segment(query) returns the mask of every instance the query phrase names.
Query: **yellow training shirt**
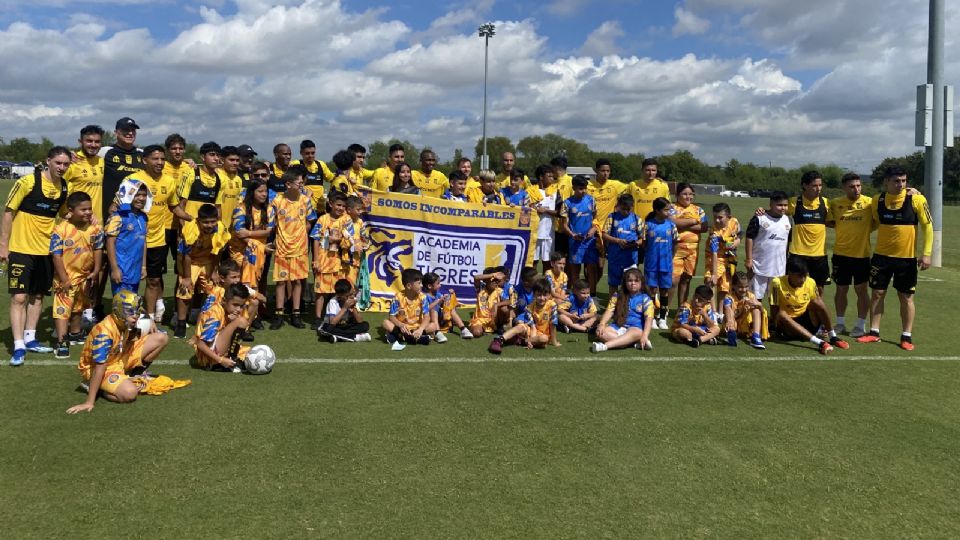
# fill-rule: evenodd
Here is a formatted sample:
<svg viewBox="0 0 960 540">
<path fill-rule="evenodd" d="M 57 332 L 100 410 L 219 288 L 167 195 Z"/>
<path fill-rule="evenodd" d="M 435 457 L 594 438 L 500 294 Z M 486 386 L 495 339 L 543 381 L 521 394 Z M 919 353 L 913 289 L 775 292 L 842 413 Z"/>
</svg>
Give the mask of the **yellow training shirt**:
<svg viewBox="0 0 960 540">
<path fill-rule="evenodd" d="M 221 223 L 226 230 L 230 230 L 232 219 L 234 209 L 240 204 L 239 198 L 240 194 L 243 190 L 243 179 L 238 173 L 231 178 L 227 172 L 221 172 L 220 176 L 221 180 L 220 198 L 222 198 L 221 207 Z"/>
<path fill-rule="evenodd" d="M 73 193 L 79 191 L 85 192 L 91 197 L 94 216 L 100 216 L 102 211 L 102 198 L 104 167 L 104 160 L 101 156 L 88 157 L 81 152 L 76 152 L 76 156 L 80 157 L 80 161 L 70 164 L 62 178 L 67 183 L 68 191 L 68 196 Z"/>
<path fill-rule="evenodd" d="M 653 201 L 660 197 L 670 200 L 670 192 L 669 185 L 660 178 L 656 178 L 648 182 L 642 180 L 638 180 L 630 184 L 630 193 L 634 199 L 634 212 L 642 222 L 646 219 L 649 213 L 653 211 Z"/>
<path fill-rule="evenodd" d="M 845 196 L 831 200 L 829 205 L 828 220 L 835 222 L 835 238 L 833 249 L 835 255 L 857 258 L 865 258 L 870 256 L 870 234 L 875 227 L 871 197 L 860 195 L 854 202 Z"/>
<path fill-rule="evenodd" d="M 431 171 L 429 178 L 420 170 L 412 170 L 412 181 L 415 186 L 419 188 L 422 195 L 436 198 L 440 198 L 445 191 L 449 188 L 449 183 L 448 179 L 443 173 L 435 169 Z"/>
<path fill-rule="evenodd" d="M 148 248 L 166 246 L 165 229 L 171 228 L 173 216 L 170 206 L 175 206 L 179 204 L 179 198 L 176 193 L 175 185 L 172 178 L 163 174 L 157 179 L 152 178 L 146 171 L 141 170 L 131 174 L 128 178 L 140 181 L 150 190 L 153 201 L 151 208 L 147 215 L 147 236 L 146 240 Z"/>
<path fill-rule="evenodd" d="M 787 315 L 793 318 L 799 317 L 805 313 L 810 302 L 817 297 L 817 287 L 815 281 L 808 276 L 800 287 L 792 287 L 787 276 L 783 276 L 774 279 L 772 282 L 772 297 L 771 302 L 776 305 Z"/>
<path fill-rule="evenodd" d="M 394 177 L 394 172 L 389 166 L 384 166 L 374 170 L 370 186 L 373 190 L 384 192 L 388 191 L 392 185 Z"/>
<path fill-rule="evenodd" d="M 873 198 L 871 207 L 874 219 L 879 223 L 875 253 L 879 255 L 900 258 L 913 258 L 917 256 L 916 240 L 919 228 L 923 228 L 924 240 L 922 255 L 930 256 L 932 252 L 933 233 L 932 220 L 927 201 L 923 195 L 918 194 L 911 197 L 912 203 L 909 208 L 902 208 L 907 196 L 906 189 L 898 195 L 885 194 Z M 910 218 L 915 216 L 916 224 Z"/>
<path fill-rule="evenodd" d="M 601 185 L 595 179 L 591 179 L 588 184 L 587 193 L 594 198 L 596 212 L 594 222 L 598 227 L 602 226 L 606 219 L 615 210 L 617 198 L 621 194 L 628 189 L 627 185 L 617 180 L 609 179 Z"/>
<path fill-rule="evenodd" d="M 811 257 L 818 257 L 825 256 L 826 226 L 827 217 L 830 211 L 827 199 L 820 197 L 811 201 L 801 197 L 790 198 L 788 214 L 793 220 L 794 226 L 788 252 L 792 254 Z M 797 203 L 800 198 L 803 202 L 802 207 L 798 207 Z"/>
<path fill-rule="evenodd" d="M 177 194 L 180 200 L 186 200 L 184 211 L 195 219 L 197 218 L 199 207 L 207 203 L 189 200 L 189 195 L 196 178 L 195 170 L 189 169 L 190 173 L 182 183 L 178 189 Z M 213 174 L 209 174 L 201 166 L 199 176 L 201 184 L 208 188 L 212 188 L 216 185 L 218 175 L 220 179 L 220 188 L 216 196 L 215 203 L 210 203 L 219 206 L 223 204 L 224 191 L 225 181 L 224 176 L 215 170 Z"/>
<path fill-rule="evenodd" d="M 17 180 L 9 193 L 5 208 L 16 212 L 13 218 L 8 245 L 9 251 L 29 255 L 50 255 L 50 241 L 57 218 L 41 216 L 19 211 L 21 204 L 34 188 L 35 173 L 28 173 Z M 41 189 L 44 196 L 51 199 L 58 199 L 62 192 L 62 183 L 55 184 L 41 175 Z"/>
</svg>

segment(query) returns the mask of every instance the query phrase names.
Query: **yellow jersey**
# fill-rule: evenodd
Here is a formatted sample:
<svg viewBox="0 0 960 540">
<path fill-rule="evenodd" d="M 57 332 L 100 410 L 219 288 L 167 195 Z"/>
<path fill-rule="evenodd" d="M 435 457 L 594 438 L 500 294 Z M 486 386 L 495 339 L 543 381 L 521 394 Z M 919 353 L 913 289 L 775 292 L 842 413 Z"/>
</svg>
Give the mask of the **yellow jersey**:
<svg viewBox="0 0 960 540">
<path fill-rule="evenodd" d="M 321 274 L 334 274 L 340 272 L 341 266 L 339 252 L 342 246 L 350 241 L 345 239 L 343 229 L 346 221 L 350 219 L 346 214 L 334 219 L 331 214 L 324 214 L 318 218 L 309 236 L 314 240 L 320 241 L 320 249 L 315 251 L 314 255 L 319 264 Z M 342 240 L 338 243 L 331 243 L 328 238 L 334 231 L 338 231 Z"/>
<path fill-rule="evenodd" d="M 173 181 L 175 188 L 175 192 L 178 194 L 183 183 L 188 181 L 193 178 L 194 174 L 193 169 L 183 162 L 175 166 L 169 161 L 165 161 L 162 175 L 169 178 Z M 179 228 L 179 220 L 171 219 L 170 228 Z"/>
<path fill-rule="evenodd" d="M 198 175 L 196 170 L 190 170 L 190 175 L 182 182 L 177 191 L 179 199 L 186 202 L 184 206 L 184 211 L 196 220 L 199 208 L 204 204 L 213 204 L 217 206 L 222 206 L 223 202 L 225 181 L 224 176 L 216 169 L 212 174 L 207 172 L 201 167 Z M 194 186 L 198 177 L 201 185 Z M 219 183 L 219 189 L 216 188 Z"/>
<path fill-rule="evenodd" d="M 184 223 L 180 233 L 178 248 L 178 253 L 191 256 L 191 266 L 206 266 L 215 262 L 216 257 L 229 242 L 231 237 L 228 231 L 224 230 L 220 223 L 212 234 L 203 234 L 195 221 Z"/>
<path fill-rule="evenodd" d="M 449 188 L 449 183 L 448 179 L 440 170 L 433 169 L 428 177 L 422 171 L 418 170 L 412 171 L 412 183 L 419 188 L 422 195 L 436 198 L 440 198 L 445 191 Z"/>
<path fill-rule="evenodd" d="M 910 196 L 903 190 L 899 195 L 882 194 L 874 198 L 871 205 L 873 217 L 878 222 L 878 233 L 875 254 L 898 258 L 915 258 L 917 254 L 916 239 L 921 226 L 924 230 L 924 244 L 921 255 L 930 256 L 932 249 L 932 220 L 927 201 L 924 196 L 919 194 Z M 906 204 L 908 196 L 911 203 Z"/>
<path fill-rule="evenodd" d="M 78 228 L 68 220 L 61 220 L 55 227 L 52 234 L 50 244 L 50 253 L 61 257 L 71 283 L 84 279 L 93 272 L 95 265 L 95 252 L 104 250 L 105 238 L 101 226 L 91 224 L 82 229 Z"/>
<path fill-rule="evenodd" d="M 773 279 L 771 287 L 772 295 L 771 304 L 777 306 L 787 315 L 793 318 L 799 317 L 805 313 L 810 302 L 817 297 L 817 287 L 815 281 L 808 276 L 801 286 L 795 288 L 790 285 L 788 276 L 784 276 Z"/>
<path fill-rule="evenodd" d="M 820 197 L 811 201 L 800 196 L 790 199 L 788 213 L 793 219 L 794 226 L 788 252 L 797 255 L 813 257 L 826 256 L 825 246 L 826 242 L 826 224 L 829 213 L 829 203 L 826 198 Z"/>
<path fill-rule="evenodd" d="M 301 256 L 307 254 L 308 221 L 315 221 L 317 217 L 310 199 L 304 195 L 299 196 L 297 200 L 291 200 L 284 194 L 279 194 L 270 202 L 275 220 L 275 247 L 277 257 L 290 257 Z"/>
<path fill-rule="evenodd" d="M 600 228 L 610 214 L 614 212 L 618 196 L 628 189 L 627 185 L 617 180 L 609 179 L 602 184 L 598 183 L 595 179 L 591 179 L 588 184 L 587 193 L 594 198 L 596 212 L 594 222 Z"/>
<path fill-rule="evenodd" d="M 153 200 L 152 206 L 147 214 L 147 248 L 166 246 L 165 230 L 172 227 L 173 214 L 169 207 L 180 204 L 172 178 L 163 174 L 157 179 L 152 178 L 146 171 L 141 170 L 131 174 L 128 178 L 140 181 L 150 190 Z"/>
<path fill-rule="evenodd" d="M 67 189 L 63 181 L 56 183 L 35 172 L 21 177 L 14 184 L 8 195 L 5 207 L 15 212 L 11 227 L 8 246 L 9 251 L 29 255 L 49 255 L 50 239 L 55 225 L 57 213 L 63 208 Z M 36 190 L 35 178 L 41 178 L 40 189 Z"/>
<path fill-rule="evenodd" d="M 876 228 L 873 218 L 872 203 L 872 198 L 861 194 L 854 202 L 846 196 L 830 200 L 827 220 L 835 223 L 835 238 L 833 249 L 835 255 L 858 258 L 865 258 L 870 256 L 870 237 L 872 230 Z"/>
<path fill-rule="evenodd" d="M 544 276 L 548 281 L 554 294 L 560 294 L 566 297 L 568 288 L 568 277 L 566 273 L 562 271 L 559 275 L 555 275 L 552 268 L 547 270 Z"/>
<path fill-rule="evenodd" d="M 696 204 L 691 204 L 686 207 L 676 204 L 672 206 L 671 217 L 675 219 L 691 219 L 695 220 L 701 224 L 702 230 L 706 230 L 707 219 L 705 211 Z M 679 233 L 678 243 L 690 246 L 695 246 L 700 242 L 701 234 L 686 230 Z"/>
<path fill-rule="evenodd" d="M 429 312 L 429 304 L 425 294 L 421 293 L 412 299 L 408 298 L 404 292 L 398 292 L 390 306 L 389 315 L 394 317 L 411 332 L 418 329 L 422 323 L 424 317 L 428 316 Z"/>
<path fill-rule="evenodd" d="M 387 166 L 382 166 L 374 171 L 370 184 L 371 189 L 378 191 L 385 192 L 392 186 L 394 177 L 394 170 Z"/>
<path fill-rule="evenodd" d="M 243 189 L 243 179 L 238 173 L 232 177 L 225 172 L 219 175 L 222 181 L 220 191 L 222 200 L 221 205 L 221 221 L 224 227 L 229 231 L 232 220 L 233 211 L 240 203 L 239 197 Z M 155 199 L 154 204 L 157 204 Z"/>
<path fill-rule="evenodd" d="M 75 154 L 81 161 L 71 163 L 63 175 L 63 180 L 67 183 L 68 191 L 68 196 L 73 193 L 79 191 L 87 193 L 91 197 L 94 216 L 100 216 L 102 212 L 102 201 L 104 166 L 104 159 L 99 156 L 88 157 L 78 150 Z"/>
<path fill-rule="evenodd" d="M 493 291 L 489 291 L 484 287 L 477 292 L 477 299 L 474 319 L 480 321 L 493 321 L 496 316 L 496 307 L 500 300 L 503 292 L 501 288 L 497 287 Z"/>
<path fill-rule="evenodd" d="M 634 199 L 634 211 L 641 220 L 645 221 L 648 215 L 653 209 L 653 201 L 660 197 L 670 200 L 670 192 L 669 185 L 660 178 L 656 178 L 648 182 L 641 179 L 630 184 L 630 193 Z"/>
<path fill-rule="evenodd" d="M 83 347 L 78 364 L 78 368 L 83 379 L 88 381 L 92 374 L 93 368 L 99 364 L 107 364 L 107 372 L 126 372 L 126 364 L 123 352 L 133 347 L 135 334 L 120 328 L 115 317 L 111 315 L 106 317 L 92 328 Z"/>
</svg>

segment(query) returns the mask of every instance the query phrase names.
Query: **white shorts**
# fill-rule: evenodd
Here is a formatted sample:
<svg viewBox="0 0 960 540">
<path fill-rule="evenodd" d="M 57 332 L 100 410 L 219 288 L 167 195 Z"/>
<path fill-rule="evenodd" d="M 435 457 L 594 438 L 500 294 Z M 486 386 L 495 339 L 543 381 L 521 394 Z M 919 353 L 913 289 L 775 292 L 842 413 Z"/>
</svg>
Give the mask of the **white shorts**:
<svg viewBox="0 0 960 540">
<path fill-rule="evenodd" d="M 756 275 L 754 275 L 750 281 L 750 289 L 755 295 L 759 302 L 763 302 L 769 290 L 771 284 L 774 278 Z"/>
<path fill-rule="evenodd" d="M 551 253 L 552 253 L 554 244 L 554 239 L 551 234 L 551 237 L 545 238 L 537 238 L 534 256 L 534 262 L 540 261 L 549 262 Z"/>
</svg>

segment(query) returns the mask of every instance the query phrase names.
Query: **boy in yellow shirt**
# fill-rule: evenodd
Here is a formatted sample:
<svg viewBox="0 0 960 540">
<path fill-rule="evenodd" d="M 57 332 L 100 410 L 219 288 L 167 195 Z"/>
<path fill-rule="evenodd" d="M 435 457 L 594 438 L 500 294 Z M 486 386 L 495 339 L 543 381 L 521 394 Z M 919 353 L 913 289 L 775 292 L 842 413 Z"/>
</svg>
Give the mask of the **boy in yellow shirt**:
<svg viewBox="0 0 960 540">
<path fill-rule="evenodd" d="M 804 260 L 795 257 L 788 259 L 785 276 L 774 279 L 772 283 L 771 316 L 774 326 L 784 337 L 805 339 L 817 346 L 820 354 L 827 355 L 835 348 L 846 349 L 850 346 L 844 341 L 838 338 L 833 328 L 826 306 L 818 293 L 816 282 L 811 278 Z M 828 333 L 829 343 L 823 340 L 817 335 L 822 329 Z"/>
<path fill-rule="evenodd" d="M 188 310 L 191 301 L 199 294 L 205 295 L 210 286 L 220 253 L 226 246 L 231 235 L 220 227 L 217 209 L 213 204 L 204 204 L 198 210 L 198 219 L 184 223 L 180 233 L 178 249 L 178 269 L 180 278 L 177 291 L 177 320 L 174 337 L 185 339 Z"/>
<path fill-rule="evenodd" d="M 426 345 L 430 344 L 430 338 L 425 332 L 430 322 L 428 301 L 422 290 L 423 274 L 417 269 L 404 269 L 401 274 L 401 281 L 405 290 L 397 293 L 391 305 L 388 317 L 383 322 L 382 326 L 386 333 L 386 341 L 391 344 L 393 350 L 402 350 L 406 347 L 404 343 Z"/>
<path fill-rule="evenodd" d="M 340 244 L 340 249 L 342 265 L 341 273 L 343 278 L 348 280 L 352 286 L 356 286 L 364 254 L 369 244 L 369 235 L 361 215 L 363 211 L 363 202 L 360 197 L 352 196 L 347 198 L 345 207 L 346 215 L 342 221 L 342 228 L 343 238 Z"/>
<path fill-rule="evenodd" d="M 283 327 L 283 313 L 285 301 L 288 292 L 292 302 L 292 309 L 290 324 L 296 328 L 304 328 L 299 309 L 303 282 L 308 276 L 308 242 L 309 232 L 308 223 L 316 221 L 317 216 L 310 198 L 303 193 L 304 168 L 298 165 L 290 167 L 284 172 L 282 178 L 286 190 L 276 195 L 270 203 L 275 219 L 275 244 L 273 277 L 276 284 L 276 297 L 275 316 L 269 327 L 274 330 Z"/>
<path fill-rule="evenodd" d="M 318 296 L 315 305 L 315 329 L 319 327 L 322 322 L 325 304 L 335 292 L 335 282 L 342 278 L 343 266 L 340 255 L 342 245 L 346 243 L 344 239 L 344 225 L 349 218 L 345 213 L 345 197 L 339 190 L 330 193 L 329 202 L 329 212 L 318 218 L 310 234 L 313 245 L 313 268 L 315 276 L 314 292 Z"/>
<path fill-rule="evenodd" d="M 221 301 L 209 303 L 198 318 L 195 336 L 191 340 L 194 347 L 199 367 L 216 371 L 225 371 L 240 372 L 249 347 L 240 345 L 240 338 L 249 326 L 249 321 L 243 314 L 250 294 L 246 286 L 236 283 L 225 287 Z"/>
</svg>

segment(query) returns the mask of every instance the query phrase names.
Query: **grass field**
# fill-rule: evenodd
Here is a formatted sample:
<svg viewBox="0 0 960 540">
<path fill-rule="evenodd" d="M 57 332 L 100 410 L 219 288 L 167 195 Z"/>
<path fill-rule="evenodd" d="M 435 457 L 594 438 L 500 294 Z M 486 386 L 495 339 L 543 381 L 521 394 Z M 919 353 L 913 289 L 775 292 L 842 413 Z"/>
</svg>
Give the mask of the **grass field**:
<svg viewBox="0 0 960 540">
<path fill-rule="evenodd" d="M 459 341 L 391 353 L 383 342 L 332 346 L 291 328 L 257 334 L 278 352 L 278 367 L 267 377 L 209 373 L 187 367 L 192 351 L 183 341 L 172 342 L 153 371 L 194 382 L 163 397 L 144 397 L 128 407 L 99 402 L 92 414 L 70 417 L 63 410 L 82 399 L 74 366 L 29 354 L 25 368 L 0 367 L 0 402 L 5 418 L 0 448 L 0 519 L 9 537 L 238 537 L 387 536 L 391 537 L 844 536 L 863 537 L 956 536 L 960 527 L 955 501 L 959 492 L 960 358 L 946 311 L 960 295 L 959 240 L 946 236 L 946 267 L 923 273 L 919 288 L 915 354 L 906 356 L 895 344 L 857 345 L 824 359 L 807 343 L 772 343 L 765 353 L 746 348 L 705 347 L 695 351 L 656 334 L 653 353 L 626 351 L 591 357 L 585 336 L 561 335 L 562 347 L 536 353 L 509 347 L 499 359 L 485 353 L 488 340 Z M 895 299 L 890 299 L 883 335 L 895 338 L 899 329 Z M 726 199 L 744 224 L 758 199 Z M 945 208 L 946 230 L 956 230 L 960 209 Z M 9 326 L 3 322 L 0 332 L 9 347 Z M 0 296 L 0 314 L 7 311 L 7 298 Z"/>
</svg>

